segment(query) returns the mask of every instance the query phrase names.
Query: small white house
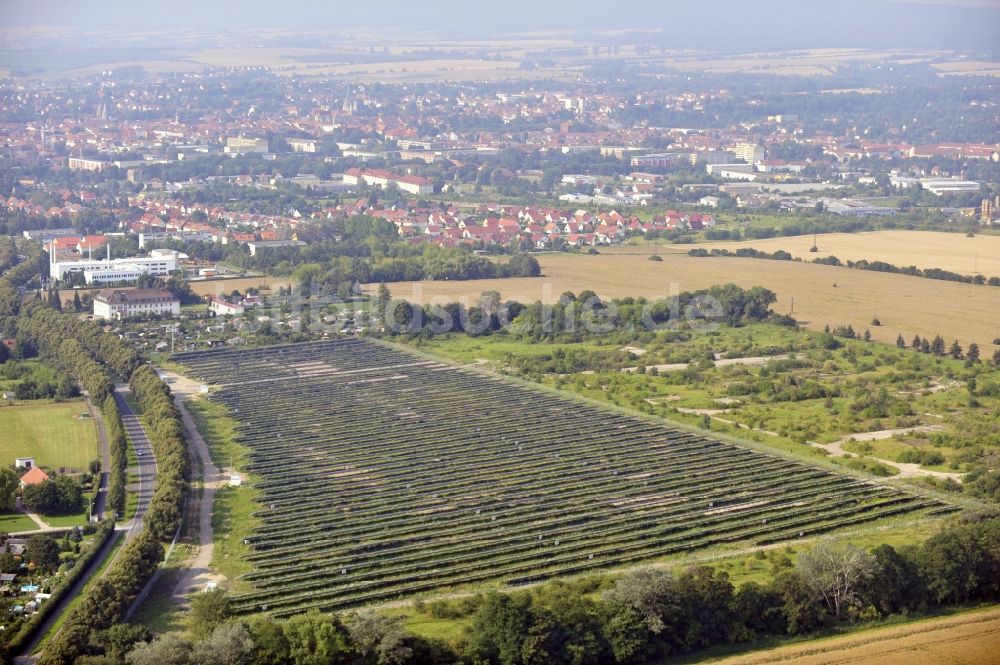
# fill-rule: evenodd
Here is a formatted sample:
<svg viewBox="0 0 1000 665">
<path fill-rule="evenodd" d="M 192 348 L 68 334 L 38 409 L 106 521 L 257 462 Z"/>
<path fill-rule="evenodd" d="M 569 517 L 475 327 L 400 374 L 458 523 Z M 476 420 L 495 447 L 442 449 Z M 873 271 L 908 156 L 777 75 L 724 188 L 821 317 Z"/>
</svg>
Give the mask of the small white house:
<svg viewBox="0 0 1000 665">
<path fill-rule="evenodd" d="M 20 457 L 15 459 L 15 468 L 19 468 L 30 469 L 36 466 L 34 457 Z"/>
<path fill-rule="evenodd" d="M 229 481 L 229 486 L 234 487 L 240 487 L 242 484 L 242 480 L 241 476 L 235 474 L 231 474 Z"/>
</svg>

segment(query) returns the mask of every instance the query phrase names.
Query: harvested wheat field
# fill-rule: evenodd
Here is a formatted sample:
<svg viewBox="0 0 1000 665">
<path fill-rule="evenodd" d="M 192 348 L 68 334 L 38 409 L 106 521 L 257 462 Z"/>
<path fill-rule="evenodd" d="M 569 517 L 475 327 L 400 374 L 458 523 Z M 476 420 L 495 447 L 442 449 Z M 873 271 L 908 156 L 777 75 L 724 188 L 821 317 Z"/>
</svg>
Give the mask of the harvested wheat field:
<svg viewBox="0 0 1000 665">
<path fill-rule="evenodd" d="M 645 255 L 617 255 L 549 254 L 539 256 L 543 277 L 460 281 L 399 282 L 388 285 L 393 296 L 423 303 L 435 298 L 438 303 L 463 299 L 474 303 L 483 291 L 498 290 L 503 298 L 529 302 L 555 302 L 563 292 L 590 289 L 605 298 L 632 296 L 667 297 L 680 291 L 691 291 L 729 282 L 745 287 L 758 285 L 772 290 L 779 296 L 774 311 L 793 314 L 804 326 L 820 331 L 828 322 L 831 326 L 851 324 L 859 332 L 868 327 L 876 340 L 893 344 L 900 333 L 909 341 L 916 334 L 923 336 L 940 334 L 948 340 L 957 339 L 964 345 L 975 341 L 986 352 L 992 340 L 1000 335 L 1000 288 L 806 263 L 725 257 L 700 258 L 663 254 L 662 262 L 649 261 Z M 874 317 L 880 319 L 881 327 L 869 327 Z M 366 287 L 372 293 L 378 288 L 373 284 Z"/>
<path fill-rule="evenodd" d="M 779 663 L 790 665 L 935 665 L 942 663 L 953 665 L 995 665 L 1000 663 L 1000 607 L 941 619 L 935 619 L 867 631 L 853 635 L 819 640 L 713 661 L 714 665 L 761 665 Z"/>
<path fill-rule="evenodd" d="M 928 231 L 874 231 L 876 232 L 820 234 L 815 238 L 819 250 L 816 254 L 809 251 L 814 242 L 814 235 L 796 236 L 734 242 L 716 242 L 697 244 L 700 249 L 724 248 L 733 251 L 744 246 L 768 252 L 783 250 L 805 261 L 820 257 L 835 256 L 842 260 L 878 260 L 902 267 L 914 265 L 920 268 L 937 268 L 967 275 L 981 274 L 987 277 L 1000 276 L 1000 236 L 980 235 L 970 238 L 961 233 L 947 233 Z M 687 253 L 691 246 L 640 244 L 636 245 L 620 245 L 601 250 L 609 254 L 630 253 Z"/>
</svg>

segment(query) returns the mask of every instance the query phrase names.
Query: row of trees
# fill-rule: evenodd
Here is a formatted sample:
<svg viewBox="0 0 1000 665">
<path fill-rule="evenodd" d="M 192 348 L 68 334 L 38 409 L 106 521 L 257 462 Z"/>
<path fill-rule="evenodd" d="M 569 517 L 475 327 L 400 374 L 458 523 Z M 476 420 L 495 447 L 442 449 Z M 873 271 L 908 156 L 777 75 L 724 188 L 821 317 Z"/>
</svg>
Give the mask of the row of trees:
<svg viewBox="0 0 1000 665">
<path fill-rule="evenodd" d="M 955 339 L 949 348 L 942 337 L 938 334 L 933 340 L 915 335 L 909 346 L 915 351 L 941 356 L 947 355 L 957 360 L 965 360 L 968 367 L 980 362 L 980 349 L 977 343 L 970 343 L 968 347 L 964 352 L 960 343 Z M 1000 367 L 1000 349 L 993 354 L 990 364 L 995 367 Z M 897 336 L 896 347 L 902 349 L 908 347 L 904 338 L 901 334 Z"/>
<path fill-rule="evenodd" d="M 132 390 L 145 414 L 159 469 L 157 485 L 146 516 L 146 528 L 125 546 L 106 576 L 95 582 L 68 615 L 59 636 L 48 645 L 42 663 L 72 663 L 86 649 L 94 632 L 108 629 L 119 621 L 131 603 L 152 576 L 163 557 L 162 540 L 170 540 L 179 525 L 187 467 L 182 423 L 169 395 L 169 389 L 148 366 L 142 364 L 137 352 L 118 338 L 103 333 L 97 325 L 60 312 L 41 299 L 22 306 L 18 288 L 31 279 L 25 266 L 43 267 L 42 252 L 38 253 L 10 270 L 0 279 L 0 317 L 4 318 L 2 329 L 14 329 L 18 337 L 72 371 L 105 411 L 113 458 L 110 504 L 116 511 L 124 508 L 125 436 L 120 414 L 114 403 L 112 373 L 131 381 Z"/>
<path fill-rule="evenodd" d="M 1000 277 L 986 277 L 980 274 L 967 275 L 936 268 L 919 268 L 915 266 L 897 266 L 883 261 L 851 260 L 844 262 L 834 255 L 813 259 L 813 263 L 879 272 L 887 272 L 940 280 L 994 286 L 1000 286 Z M 729 257 L 754 258 L 787 261 L 797 260 L 788 251 L 780 250 L 771 253 L 750 247 L 744 247 L 731 250 L 723 248 L 714 248 L 710 250 L 699 248 L 689 250 L 689 256 L 702 257 L 716 256 Z M 822 232 L 829 233 L 830 229 L 823 229 Z M 748 234 L 751 228 L 746 228 Z M 782 235 L 794 235 L 786 233 Z"/>
<path fill-rule="evenodd" d="M 985 284 L 991 286 L 1000 286 L 1000 277 L 995 276 L 987 278 L 981 274 L 971 275 L 962 274 L 937 268 L 919 268 L 915 266 L 898 266 L 882 261 L 872 261 L 862 260 L 841 262 L 836 256 L 830 256 L 816 259 L 812 262 L 836 266 L 845 266 L 850 268 L 880 272 L 887 272 L 955 282 L 978 284 Z"/>
<path fill-rule="evenodd" d="M 130 382 L 131 389 L 144 415 L 147 433 L 156 457 L 158 473 L 156 486 L 144 519 L 146 528 L 162 541 L 170 542 L 180 524 L 181 510 L 188 473 L 188 468 L 183 425 L 179 412 L 171 399 L 169 387 L 161 380 L 150 366 L 144 364 L 132 374 Z"/>
<path fill-rule="evenodd" d="M 793 320 L 774 316 L 770 307 L 776 300 L 775 293 L 761 287 L 744 289 L 732 283 L 657 300 L 631 297 L 604 301 L 592 291 L 586 290 L 577 295 L 566 291 L 552 306 L 538 302 L 527 305 L 514 301 L 502 302 L 498 292 L 483 292 L 478 305 L 468 306 L 461 303 L 421 306 L 402 300 L 393 300 L 386 289 L 380 287 L 376 303 L 377 311 L 389 333 L 428 335 L 456 332 L 478 335 L 501 331 L 521 339 L 575 342 L 617 331 L 624 331 L 632 334 L 669 328 L 679 329 L 722 324 L 737 327 L 751 322 L 767 320 L 793 325 Z"/>
<path fill-rule="evenodd" d="M 725 644 L 749 646 L 761 640 L 801 635 L 903 613 L 923 613 L 945 605 L 1000 599 L 1000 518 L 973 516 L 955 521 L 921 545 L 899 549 L 885 544 L 869 551 L 842 541 L 824 540 L 792 561 L 779 553 L 769 580 L 734 586 L 726 573 L 705 565 L 674 574 L 659 568 L 639 568 L 611 582 L 600 578 L 546 584 L 527 591 L 439 601 L 421 607 L 432 616 L 467 620 L 463 637 L 448 644 L 408 635 L 398 621 L 366 611 L 341 617 L 313 612 L 278 621 L 263 617 L 229 620 L 223 592 L 201 594 L 191 602 L 195 639 L 170 635 L 151 642 L 134 629 L 130 642 L 124 633 L 90 641 L 91 663 L 127 662 L 133 665 L 176 663 L 308 664 L 334 662 L 355 665 L 411 664 L 514 665 L 541 663 L 558 665 L 641 664 Z"/>
<path fill-rule="evenodd" d="M 113 394 L 105 398 L 101 408 L 109 443 L 111 462 L 106 507 L 119 515 L 124 514 L 126 499 L 126 492 L 127 442 L 122 418 Z"/>
</svg>

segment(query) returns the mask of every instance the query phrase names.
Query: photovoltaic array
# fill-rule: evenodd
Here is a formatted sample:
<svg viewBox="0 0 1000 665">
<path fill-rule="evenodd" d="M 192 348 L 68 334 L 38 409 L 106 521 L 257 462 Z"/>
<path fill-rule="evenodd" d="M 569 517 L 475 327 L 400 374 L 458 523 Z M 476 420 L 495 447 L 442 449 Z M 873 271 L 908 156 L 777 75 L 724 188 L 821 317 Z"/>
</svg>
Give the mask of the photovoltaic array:
<svg viewBox="0 0 1000 665">
<path fill-rule="evenodd" d="M 515 586 L 558 576 L 635 563 L 723 542 L 771 543 L 905 513 L 949 511 L 952 506 L 884 485 L 751 450 L 422 357 L 378 343 L 351 339 L 240 350 L 224 349 L 173 356 L 194 377 L 217 387 L 210 397 L 226 406 L 238 424 L 240 441 L 250 449 L 250 471 L 260 476 L 260 524 L 250 539 L 253 591 L 233 599 L 234 610 L 288 615 L 314 607 L 329 610 L 477 582 L 498 580 Z"/>
</svg>

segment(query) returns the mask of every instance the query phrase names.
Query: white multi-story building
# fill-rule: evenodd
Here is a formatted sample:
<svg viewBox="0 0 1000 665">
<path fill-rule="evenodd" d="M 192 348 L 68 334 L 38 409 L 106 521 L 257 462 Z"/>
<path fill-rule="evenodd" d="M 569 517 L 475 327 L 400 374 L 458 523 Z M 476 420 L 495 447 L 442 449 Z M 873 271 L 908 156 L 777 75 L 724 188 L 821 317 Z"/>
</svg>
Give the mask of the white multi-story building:
<svg viewBox="0 0 1000 665">
<path fill-rule="evenodd" d="M 180 312 L 180 301 L 169 291 L 153 289 L 134 289 L 130 290 L 111 290 L 101 291 L 94 299 L 94 314 L 95 318 L 112 319 L 122 319 L 130 316 L 145 315 L 163 315 L 178 316 Z"/>
<path fill-rule="evenodd" d="M 145 273 L 157 276 L 166 276 L 177 269 L 177 255 L 95 260 L 59 261 L 50 264 L 50 278 L 64 280 L 70 273 L 82 272 L 87 283 L 111 283 L 134 280 Z"/>
<path fill-rule="evenodd" d="M 374 169 L 364 170 L 356 168 L 350 168 L 343 176 L 343 182 L 350 185 L 365 184 L 372 186 L 386 187 L 391 183 L 395 184 L 400 190 L 410 193 L 420 195 L 433 193 L 433 181 L 424 177 L 413 175 L 400 176 L 387 171 Z"/>
<path fill-rule="evenodd" d="M 763 158 L 764 154 L 762 149 L 757 145 L 752 143 L 742 142 L 733 146 L 730 150 L 737 158 L 742 159 L 749 164 L 754 164 Z"/>
</svg>

